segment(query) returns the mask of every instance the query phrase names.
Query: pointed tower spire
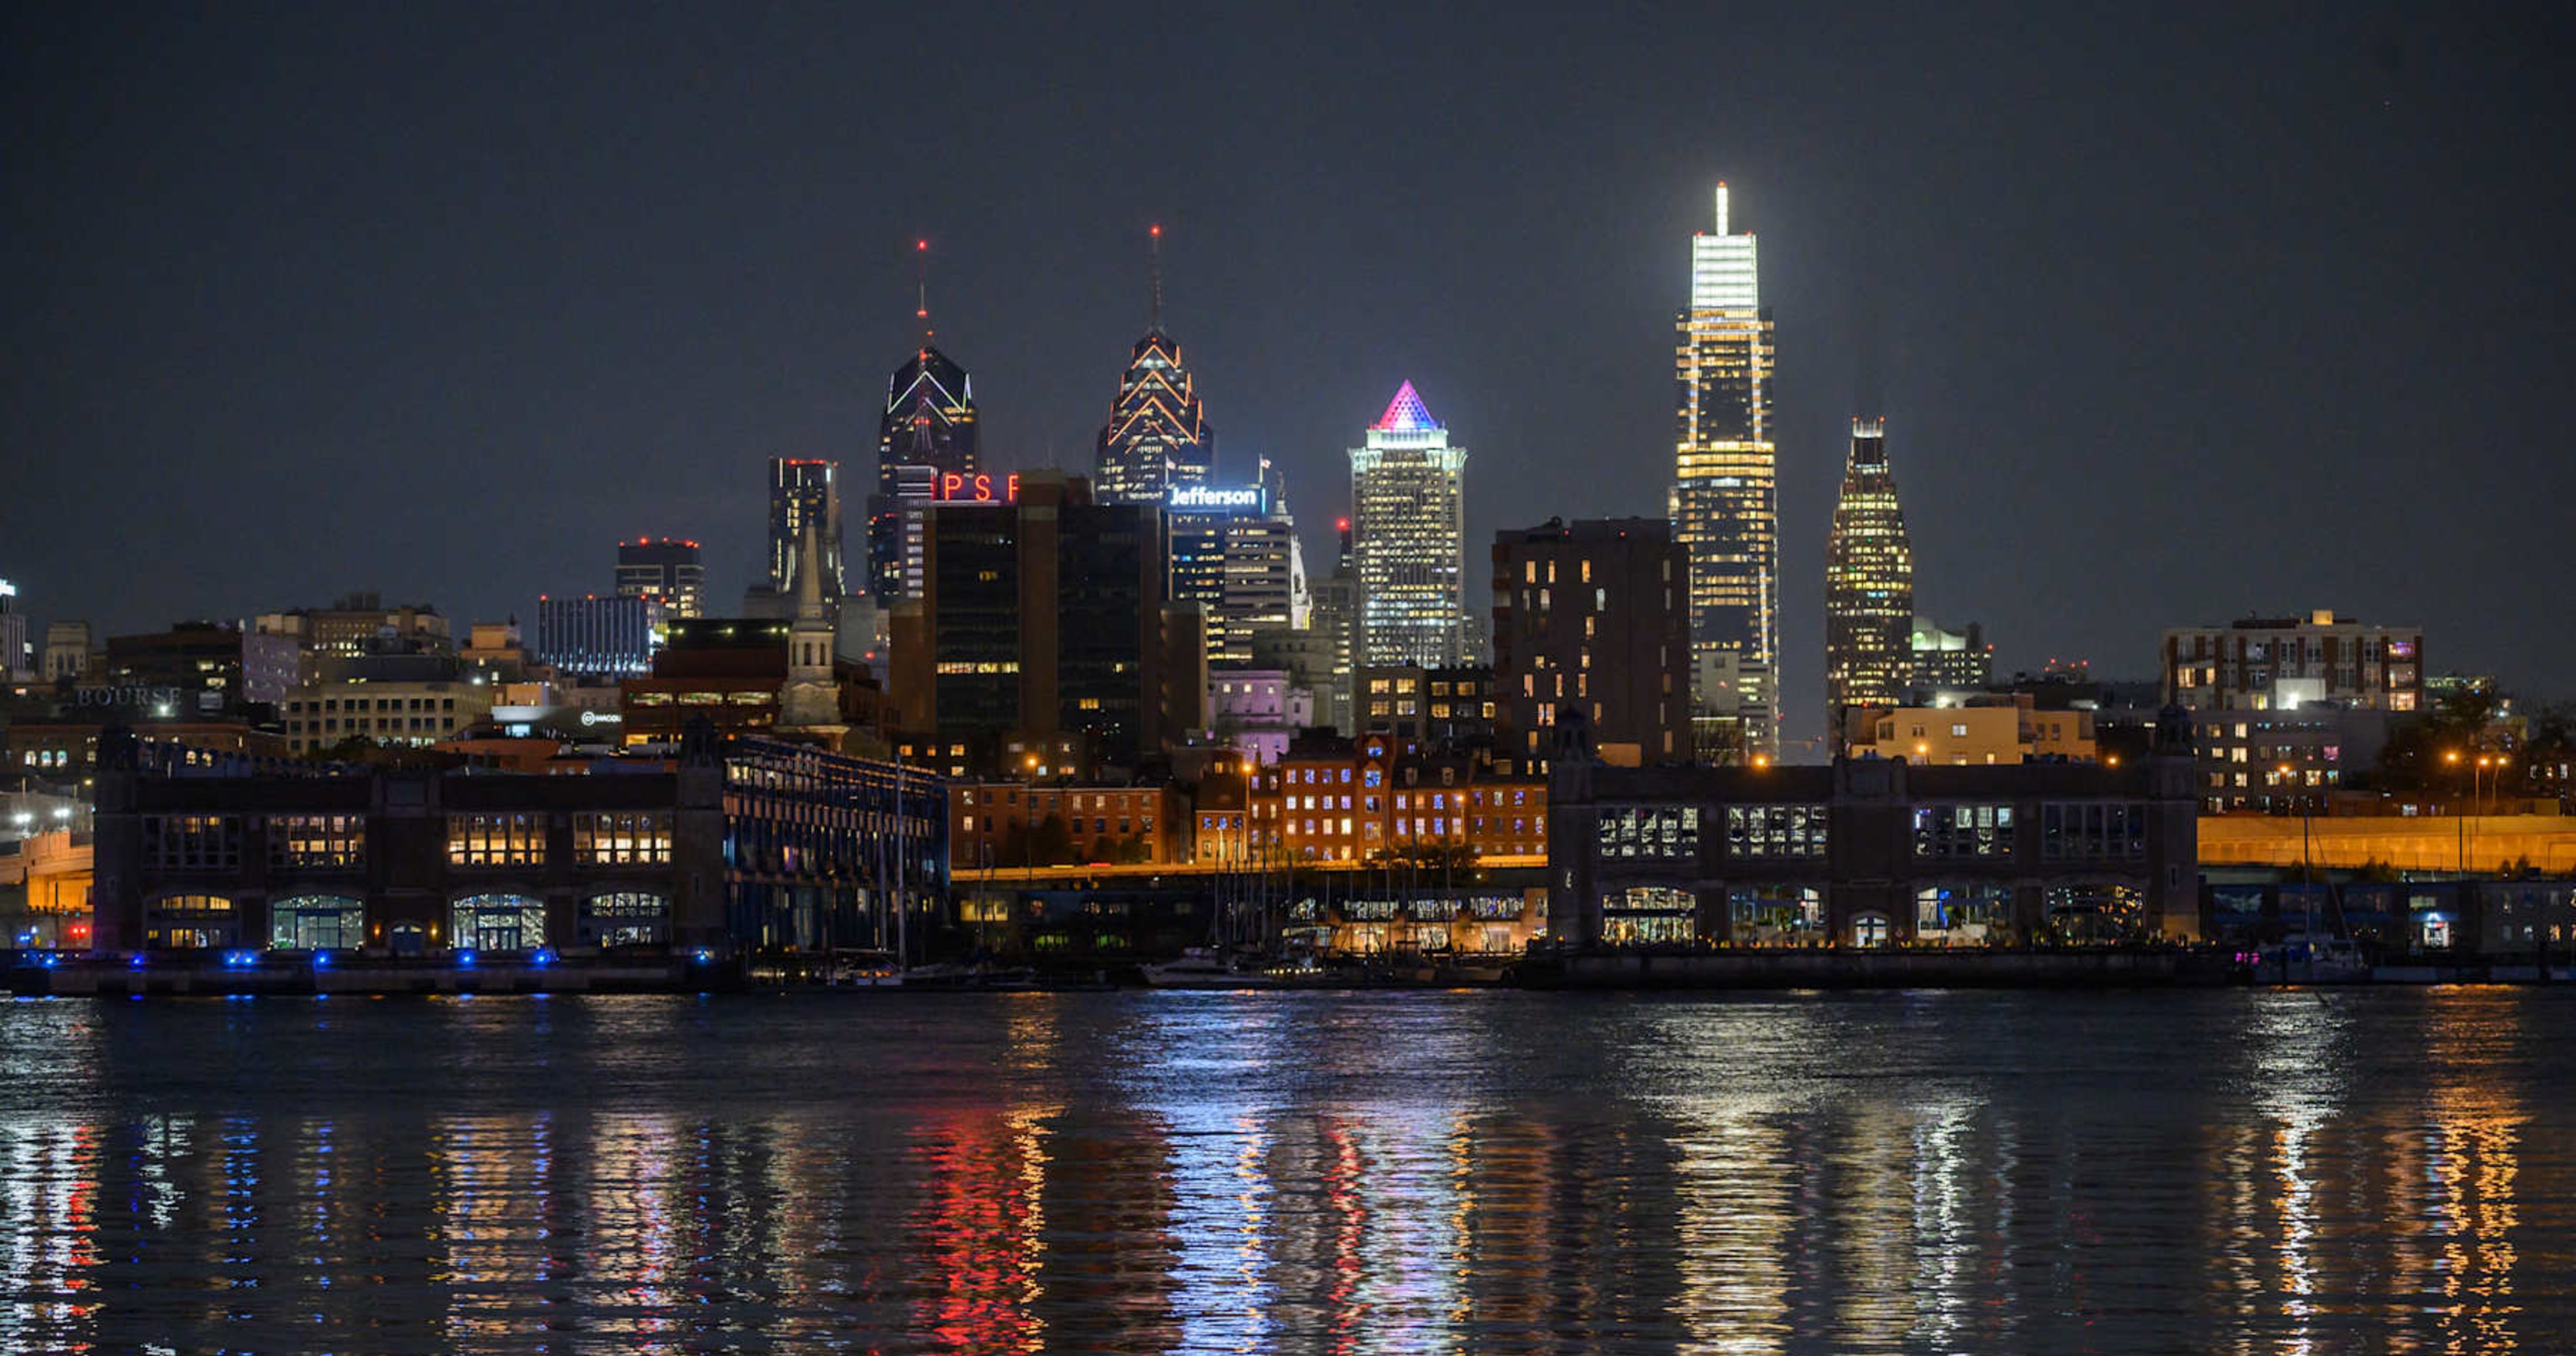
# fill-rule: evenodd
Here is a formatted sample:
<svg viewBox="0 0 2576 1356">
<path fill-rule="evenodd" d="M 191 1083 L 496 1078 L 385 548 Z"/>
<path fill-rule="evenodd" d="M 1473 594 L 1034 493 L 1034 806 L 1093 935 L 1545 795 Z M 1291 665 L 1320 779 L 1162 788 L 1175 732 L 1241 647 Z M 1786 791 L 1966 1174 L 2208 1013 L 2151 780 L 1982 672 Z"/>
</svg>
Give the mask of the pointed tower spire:
<svg viewBox="0 0 2576 1356">
<path fill-rule="evenodd" d="M 1715 206 L 1715 234 L 1722 236 L 1729 234 L 1729 197 L 1727 184 L 1722 180 L 1717 183 L 1714 196 Z"/>
<path fill-rule="evenodd" d="M 815 516 L 809 513 L 805 518 L 796 568 L 796 620 L 799 624 L 824 620 L 825 614 L 822 581 L 822 551 Z"/>
<path fill-rule="evenodd" d="M 1159 223 L 1155 223 L 1149 229 L 1149 261 L 1151 280 L 1151 320 L 1149 332 L 1158 334 L 1162 332 L 1161 318 L 1163 298 L 1159 248 L 1161 229 Z"/>
<path fill-rule="evenodd" d="M 919 238 L 916 245 L 918 275 L 917 284 L 917 319 L 920 323 L 922 336 L 922 349 L 925 354 L 932 347 L 933 333 L 926 301 L 927 281 L 927 253 L 928 247 L 926 238 Z"/>
</svg>

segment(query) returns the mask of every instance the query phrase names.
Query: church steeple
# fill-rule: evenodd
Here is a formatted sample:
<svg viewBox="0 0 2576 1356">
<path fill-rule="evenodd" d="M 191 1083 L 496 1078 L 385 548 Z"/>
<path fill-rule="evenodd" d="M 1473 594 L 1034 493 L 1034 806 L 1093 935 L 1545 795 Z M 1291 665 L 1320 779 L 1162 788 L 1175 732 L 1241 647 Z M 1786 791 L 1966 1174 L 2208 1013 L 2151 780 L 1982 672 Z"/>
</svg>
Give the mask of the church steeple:
<svg viewBox="0 0 2576 1356">
<path fill-rule="evenodd" d="M 787 678 L 780 695 L 779 727 L 828 733 L 835 740 L 846 727 L 841 723 L 838 681 L 835 669 L 836 623 L 823 591 L 824 555 L 817 526 L 809 518 L 800 544 L 795 573 L 796 603 L 788 641 L 789 649 Z"/>
</svg>

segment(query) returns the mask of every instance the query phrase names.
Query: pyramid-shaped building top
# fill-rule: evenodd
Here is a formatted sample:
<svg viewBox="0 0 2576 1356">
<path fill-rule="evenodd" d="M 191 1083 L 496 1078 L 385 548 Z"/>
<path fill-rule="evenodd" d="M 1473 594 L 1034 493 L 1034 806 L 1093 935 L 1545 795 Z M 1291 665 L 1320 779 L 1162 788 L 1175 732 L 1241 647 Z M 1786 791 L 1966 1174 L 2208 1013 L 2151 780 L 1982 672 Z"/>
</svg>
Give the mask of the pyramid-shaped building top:
<svg viewBox="0 0 2576 1356">
<path fill-rule="evenodd" d="M 1371 426 L 1374 431 L 1414 433 L 1435 431 L 1442 428 L 1430 415 L 1411 383 L 1407 380 L 1402 385 L 1380 419 Z"/>
</svg>

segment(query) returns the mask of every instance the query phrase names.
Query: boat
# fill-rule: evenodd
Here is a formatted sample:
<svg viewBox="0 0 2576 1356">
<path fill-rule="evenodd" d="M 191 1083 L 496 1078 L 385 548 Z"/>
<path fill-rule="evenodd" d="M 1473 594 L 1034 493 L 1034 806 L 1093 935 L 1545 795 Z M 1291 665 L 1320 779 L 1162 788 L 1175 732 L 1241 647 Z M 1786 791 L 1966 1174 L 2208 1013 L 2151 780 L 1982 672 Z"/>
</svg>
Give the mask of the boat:
<svg viewBox="0 0 2576 1356">
<path fill-rule="evenodd" d="M 905 980 L 903 969 L 891 952 L 868 950 L 843 949 L 833 952 L 826 967 L 824 977 L 826 985 L 832 987 L 878 988 L 901 987 Z"/>
<path fill-rule="evenodd" d="M 1209 948 L 1191 947 L 1177 960 L 1143 965 L 1140 969 L 1146 984 L 1156 989 L 1231 990 L 1279 987 L 1283 978 L 1264 971 L 1238 969 Z"/>
<path fill-rule="evenodd" d="M 2264 949 L 2263 969 L 2282 983 L 2313 984 L 2367 983 L 2372 977 L 2372 968 L 2354 941 L 2322 934 L 2295 933 L 2287 935 L 2278 946 Z"/>
<path fill-rule="evenodd" d="M 938 962 L 912 967 L 903 971 L 900 982 L 908 988 L 946 990 L 1025 990 L 1037 987 L 1035 975 L 1029 968 L 996 965 L 986 959 L 964 962 Z"/>
</svg>

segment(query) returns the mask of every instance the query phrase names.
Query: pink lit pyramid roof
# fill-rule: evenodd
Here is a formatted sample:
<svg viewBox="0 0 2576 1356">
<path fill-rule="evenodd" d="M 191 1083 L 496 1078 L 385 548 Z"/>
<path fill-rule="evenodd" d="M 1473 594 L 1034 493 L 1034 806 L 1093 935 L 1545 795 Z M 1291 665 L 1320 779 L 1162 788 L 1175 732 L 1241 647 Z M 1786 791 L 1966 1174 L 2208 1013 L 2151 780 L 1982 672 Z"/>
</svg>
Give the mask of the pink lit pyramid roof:
<svg viewBox="0 0 2576 1356">
<path fill-rule="evenodd" d="M 1441 427 L 1431 417 L 1409 380 L 1404 382 L 1380 419 L 1370 427 L 1377 431 L 1414 433 L 1437 430 Z"/>
</svg>

